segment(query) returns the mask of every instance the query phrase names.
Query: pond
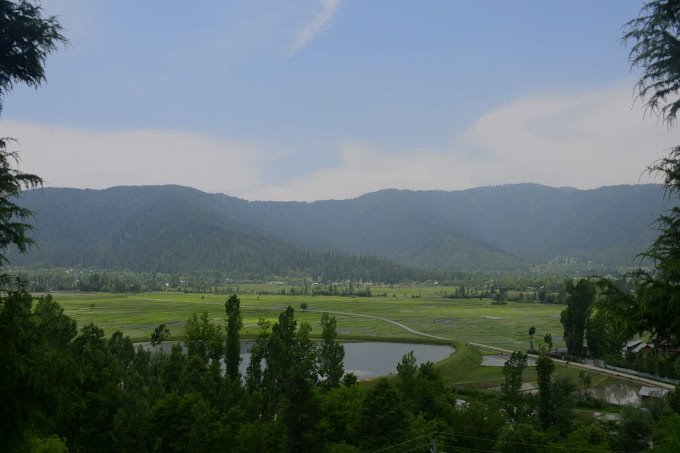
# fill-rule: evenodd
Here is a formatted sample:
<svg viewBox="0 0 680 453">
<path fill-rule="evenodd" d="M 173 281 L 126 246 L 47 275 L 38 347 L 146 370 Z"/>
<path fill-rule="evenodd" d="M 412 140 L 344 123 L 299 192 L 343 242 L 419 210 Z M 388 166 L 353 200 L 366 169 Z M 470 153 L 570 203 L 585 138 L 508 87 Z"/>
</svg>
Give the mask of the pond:
<svg viewBox="0 0 680 453">
<path fill-rule="evenodd" d="M 418 365 L 427 361 L 436 362 L 443 360 L 455 352 L 455 348 L 443 345 L 385 342 L 342 342 L 345 348 L 345 356 L 344 363 L 345 371 L 354 373 L 359 380 L 364 380 L 395 373 L 397 365 L 405 354 L 413 351 Z M 240 366 L 240 371 L 244 376 L 250 360 L 250 348 L 254 342 L 244 340 L 241 344 L 241 356 L 243 360 Z M 172 347 L 177 342 L 165 342 L 153 349 L 148 342 L 135 343 L 147 350 L 153 350 L 169 353 Z"/>
<path fill-rule="evenodd" d="M 503 367 L 510 358 L 510 356 L 505 354 L 486 354 L 482 356 L 482 361 L 481 365 L 484 366 L 499 367 Z M 527 360 L 527 366 L 535 366 L 537 360 L 530 356 Z"/>
<path fill-rule="evenodd" d="M 641 385 L 626 381 L 622 381 L 610 384 L 594 387 L 588 390 L 588 394 L 595 399 L 617 405 L 632 405 L 639 406 L 641 403 L 641 398 L 639 394 Z"/>
</svg>

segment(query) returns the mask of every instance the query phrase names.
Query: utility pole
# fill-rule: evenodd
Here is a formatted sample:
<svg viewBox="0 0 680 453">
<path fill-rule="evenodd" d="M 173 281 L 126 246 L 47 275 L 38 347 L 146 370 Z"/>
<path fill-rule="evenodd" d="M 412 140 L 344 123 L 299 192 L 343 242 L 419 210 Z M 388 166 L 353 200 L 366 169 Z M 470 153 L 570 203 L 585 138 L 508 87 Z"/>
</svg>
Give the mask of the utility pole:
<svg viewBox="0 0 680 453">
<path fill-rule="evenodd" d="M 432 442 L 431 453 L 438 453 L 438 434 L 435 430 L 435 432 L 433 432 Z"/>
</svg>

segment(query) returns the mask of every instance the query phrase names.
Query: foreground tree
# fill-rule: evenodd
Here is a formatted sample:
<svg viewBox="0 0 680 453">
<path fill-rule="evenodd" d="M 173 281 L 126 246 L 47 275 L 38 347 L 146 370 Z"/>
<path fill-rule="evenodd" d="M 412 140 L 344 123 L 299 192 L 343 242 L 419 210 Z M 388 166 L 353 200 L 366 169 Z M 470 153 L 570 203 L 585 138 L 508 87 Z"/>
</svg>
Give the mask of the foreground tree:
<svg viewBox="0 0 680 453">
<path fill-rule="evenodd" d="M 320 346 L 318 368 L 322 387 L 326 390 L 339 387 L 344 373 L 344 369 L 343 365 L 345 353 L 343 345 L 337 342 L 337 323 L 335 317 L 324 312 L 321 317 L 322 335 L 322 342 Z"/>
<path fill-rule="evenodd" d="M 554 362 L 547 355 L 541 354 L 538 359 L 536 365 L 538 393 L 538 417 L 544 429 L 553 424 L 556 416 L 552 392 L 552 374 L 555 368 Z"/>
<path fill-rule="evenodd" d="M 45 80 L 45 73 L 44 66 L 46 58 L 59 44 L 67 42 L 61 33 L 62 29 L 55 16 L 44 16 L 43 11 L 40 5 L 26 0 L 14 1 L 0 0 L 0 66 L 0 112 L 2 108 L 2 98 L 17 82 L 24 83 L 30 86 L 37 87 Z"/>
<path fill-rule="evenodd" d="M 197 356 L 208 362 L 216 363 L 223 356 L 224 341 L 224 337 L 221 326 L 210 322 L 206 311 L 199 314 L 194 313 L 187 322 L 185 344 L 187 346 L 188 356 Z"/>
<path fill-rule="evenodd" d="M 32 215 L 29 210 L 20 206 L 14 202 L 23 189 L 35 188 L 42 183 L 42 179 L 36 175 L 23 173 L 14 167 L 18 160 L 18 155 L 14 152 L 7 149 L 8 144 L 14 141 L 8 138 L 0 138 L 0 266 L 4 267 L 8 262 L 6 251 L 10 245 L 14 245 L 23 254 L 32 243 L 27 233 L 33 228 L 26 220 Z M 3 273 L 3 277 L 6 282 L 6 277 Z"/>
<path fill-rule="evenodd" d="M 240 355 L 240 331 L 243 326 L 242 318 L 240 310 L 240 300 L 236 295 L 232 295 L 225 303 L 225 309 L 227 317 L 226 324 L 226 337 L 225 352 L 226 374 L 232 381 L 236 381 L 240 380 L 239 366 L 242 359 Z"/>
<path fill-rule="evenodd" d="M 586 322 L 595 299 L 595 288 L 593 284 L 585 279 L 581 279 L 575 284 L 570 280 L 566 284 L 567 300 L 566 298 L 567 308 L 561 313 L 561 322 L 564 328 L 564 339 L 570 356 L 575 356 L 580 357 L 585 355 L 584 340 Z"/>
<path fill-rule="evenodd" d="M 358 424 L 358 435 L 360 443 L 367 451 L 377 450 L 386 446 L 397 444 L 403 439 L 407 425 L 407 414 L 402 401 L 393 386 L 386 379 L 380 379 L 367 393 L 360 410 Z"/>
<path fill-rule="evenodd" d="M 661 235 L 642 256 L 653 263 L 653 271 L 640 271 L 637 277 L 639 281 L 635 294 L 625 293 L 611 283 L 603 282 L 606 298 L 604 308 L 626 325 L 626 334 L 650 333 L 653 340 L 658 346 L 674 346 L 680 344 L 680 258 L 680 209 L 674 207 L 656 220 Z M 631 67 L 641 69 L 641 76 L 635 87 L 638 97 L 648 110 L 669 126 L 675 122 L 680 106 L 678 94 L 680 87 L 680 0 L 651 0 L 644 5 L 639 16 L 625 24 L 622 42 L 631 45 L 630 58 Z M 656 162 L 649 167 L 649 173 L 662 174 L 667 197 L 676 198 L 680 187 L 680 146 L 670 151 L 669 156 Z"/>
<path fill-rule="evenodd" d="M 503 369 L 504 381 L 501 388 L 505 405 L 505 410 L 509 418 L 514 424 L 523 421 L 528 415 L 530 411 L 523 395 L 522 396 L 521 388 L 523 381 L 523 373 L 527 366 L 528 358 L 527 354 L 520 351 L 515 351 L 504 365 Z"/>
<path fill-rule="evenodd" d="M 69 342 L 74 334 L 71 323 L 63 322 L 61 315 L 46 302 L 40 309 L 43 316 L 52 317 L 55 324 L 36 322 L 42 317 L 32 313 L 32 297 L 21 288 L 17 291 L 3 292 L 0 296 L 0 435 L 0 451 L 24 451 L 40 442 L 29 437 L 55 408 L 66 410 L 70 407 L 72 400 L 66 391 L 71 369 L 63 375 L 66 379 L 55 389 L 45 379 L 62 376 L 60 372 L 68 368 L 63 355 L 50 352 L 60 345 L 59 335 Z M 41 7 L 32 2 L 0 0 L 0 113 L 3 108 L 3 97 L 17 82 L 37 86 L 45 79 L 44 64 L 46 56 L 65 40 L 61 33 L 61 28 L 55 17 L 44 17 Z M 14 202 L 22 190 L 40 185 L 41 180 L 38 176 L 21 172 L 15 168 L 18 158 L 17 153 L 8 149 L 13 140 L 8 138 L 0 138 L 0 283 L 4 291 L 8 290 L 9 279 L 3 270 L 7 260 L 7 249 L 13 245 L 21 252 L 25 252 L 31 241 L 27 234 L 31 228 L 27 221 L 31 213 Z M 51 356 L 58 359 L 50 363 Z M 41 326 L 48 330 L 40 331 Z"/>
<path fill-rule="evenodd" d="M 669 125 L 675 122 L 680 105 L 680 100 L 677 95 L 680 88 L 680 40 L 678 36 L 680 32 L 680 0 L 653 0 L 644 5 L 639 16 L 624 25 L 623 43 L 632 45 L 629 56 L 631 67 L 641 69 L 642 73 L 639 80 L 635 86 L 638 96 L 645 104 L 648 110 L 657 115 Z"/>
</svg>

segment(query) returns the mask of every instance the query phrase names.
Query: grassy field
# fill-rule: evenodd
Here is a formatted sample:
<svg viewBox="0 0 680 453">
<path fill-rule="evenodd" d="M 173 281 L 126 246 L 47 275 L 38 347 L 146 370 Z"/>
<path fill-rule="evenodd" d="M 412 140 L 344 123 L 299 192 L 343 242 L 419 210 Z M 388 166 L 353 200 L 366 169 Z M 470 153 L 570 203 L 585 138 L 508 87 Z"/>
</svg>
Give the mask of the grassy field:
<svg viewBox="0 0 680 453">
<path fill-rule="evenodd" d="M 532 326 L 536 327 L 535 343 L 540 343 L 545 332 L 551 332 L 556 346 L 562 345 L 559 317 L 562 306 L 517 302 L 510 302 L 506 305 L 492 305 L 490 299 L 447 299 L 442 294 L 453 293 L 453 288 L 432 287 L 374 288 L 372 292 L 386 295 L 375 297 L 351 297 L 266 294 L 281 291 L 268 285 L 240 285 L 238 289 L 244 320 L 243 337 L 254 337 L 258 331 L 258 320 L 263 318 L 275 322 L 280 311 L 290 305 L 295 308 L 298 321 L 307 321 L 313 326 L 312 334 L 319 334 L 320 311 L 330 311 L 337 318 L 339 335 L 343 338 L 433 342 L 437 340 L 419 335 L 387 321 L 366 316 L 388 318 L 420 332 L 445 338 L 457 349 L 457 353 L 438 364 L 447 383 L 468 386 L 497 386 L 502 380 L 502 367 L 480 367 L 482 354 L 479 350 L 466 346 L 469 341 L 515 350 L 526 350 L 529 344 L 528 330 Z M 68 315 L 77 320 L 79 326 L 92 322 L 103 328 L 108 336 L 118 329 L 138 341 L 148 340 L 153 328 L 165 322 L 174 338 L 181 338 L 188 318 L 194 313 L 206 311 L 214 322 L 222 323 L 224 319 L 224 303 L 228 296 L 221 295 L 160 292 L 135 294 L 81 293 L 57 293 L 53 295 Z M 526 378 L 531 381 L 534 377 L 533 370 L 528 370 Z M 306 311 L 299 308 L 302 303 L 308 304 Z"/>
<path fill-rule="evenodd" d="M 278 313 L 289 305 L 295 308 L 297 320 L 310 322 L 314 333 L 319 333 L 320 311 L 336 312 L 339 333 L 344 337 L 416 340 L 425 338 L 386 321 L 362 316 L 385 317 L 421 332 L 464 343 L 469 341 L 511 349 L 526 349 L 529 344 L 528 330 L 532 326 L 536 327 L 535 342 L 539 343 L 546 332 L 551 332 L 556 346 L 562 345 L 560 334 L 562 330 L 559 317 L 562 306 L 532 303 L 510 302 L 506 305 L 492 305 L 489 299 L 445 299 L 440 294 L 441 288 L 381 288 L 373 292 L 387 293 L 386 297 L 357 298 L 333 296 L 313 296 L 256 294 L 257 288 L 241 288 L 240 298 L 244 320 L 243 337 L 254 336 L 258 330 L 257 322 L 261 318 L 276 320 Z M 147 339 L 153 329 L 161 323 L 168 325 L 173 336 L 181 337 L 186 321 L 193 313 L 207 311 L 214 322 L 223 322 L 226 296 L 206 294 L 189 294 L 165 292 L 136 294 L 68 294 L 58 293 L 53 296 L 79 324 L 93 322 L 103 328 L 108 336 L 117 329 L 137 340 Z M 300 308 L 300 303 L 307 303 L 307 311 Z"/>
</svg>

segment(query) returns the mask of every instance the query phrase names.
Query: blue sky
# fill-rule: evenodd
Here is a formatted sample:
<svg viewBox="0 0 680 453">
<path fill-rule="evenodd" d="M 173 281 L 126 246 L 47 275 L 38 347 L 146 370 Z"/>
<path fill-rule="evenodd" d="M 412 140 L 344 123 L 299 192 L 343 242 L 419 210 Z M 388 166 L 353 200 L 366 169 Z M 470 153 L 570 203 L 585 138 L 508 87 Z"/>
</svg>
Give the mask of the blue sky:
<svg viewBox="0 0 680 453">
<path fill-rule="evenodd" d="M 587 188 L 640 181 L 642 169 L 679 141 L 677 132 L 661 126 L 634 102 L 632 87 L 636 75 L 628 69 L 627 50 L 620 45 L 621 25 L 639 13 L 642 0 L 480 1 L 320 0 L 156 1 L 43 0 L 45 10 L 60 17 L 70 44 L 48 58 L 46 83 L 37 90 L 19 86 L 6 97 L 0 132 L 21 139 L 22 169 L 40 174 L 52 186 L 99 188 L 125 184 L 181 184 L 251 199 L 308 200 L 351 197 L 384 188 L 453 190 L 483 185 L 528 182 Z"/>
</svg>

